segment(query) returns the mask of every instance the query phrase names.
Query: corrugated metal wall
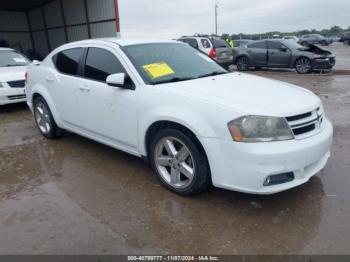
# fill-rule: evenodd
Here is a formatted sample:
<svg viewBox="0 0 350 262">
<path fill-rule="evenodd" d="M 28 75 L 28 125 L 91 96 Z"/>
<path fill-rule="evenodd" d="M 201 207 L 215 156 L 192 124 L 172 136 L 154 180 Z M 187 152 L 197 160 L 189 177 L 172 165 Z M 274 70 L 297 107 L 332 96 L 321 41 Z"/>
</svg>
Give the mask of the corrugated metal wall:
<svg viewBox="0 0 350 262">
<path fill-rule="evenodd" d="M 12 43 L 20 43 L 24 50 L 34 48 L 41 56 L 45 56 L 52 50 L 65 43 L 89 38 L 108 37 L 116 36 L 116 32 L 114 0 L 55 0 L 41 7 L 28 11 L 28 20 L 25 12 L 0 12 L 0 39 L 6 39 Z M 18 31 L 16 33 L 11 31 Z"/>
<path fill-rule="evenodd" d="M 22 51 L 26 50 L 31 48 L 31 43 L 26 14 L 22 12 L 16 12 L 0 11 L 0 40 L 6 40 L 14 47 Z"/>
</svg>

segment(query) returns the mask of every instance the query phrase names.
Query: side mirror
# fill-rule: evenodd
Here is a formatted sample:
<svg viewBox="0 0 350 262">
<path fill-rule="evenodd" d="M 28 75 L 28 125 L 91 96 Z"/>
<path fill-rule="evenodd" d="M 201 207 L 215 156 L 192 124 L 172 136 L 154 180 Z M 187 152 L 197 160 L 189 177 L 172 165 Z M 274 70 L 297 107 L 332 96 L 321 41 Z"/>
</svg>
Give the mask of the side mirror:
<svg viewBox="0 0 350 262">
<path fill-rule="evenodd" d="M 106 80 L 106 83 L 111 86 L 118 87 L 123 87 L 125 83 L 125 73 L 116 73 L 118 74 L 113 74 L 108 76 Z"/>
<path fill-rule="evenodd" d="M 129 76 L 124 73 L 118 73 L 110 75 L 109 75 L 106 80 L 107 85 L 115 87 L 117 87 L 125 89 L 129 89 L 134 90 L 135 88 L 135 87 L 131 80 Z"/>
</svg>

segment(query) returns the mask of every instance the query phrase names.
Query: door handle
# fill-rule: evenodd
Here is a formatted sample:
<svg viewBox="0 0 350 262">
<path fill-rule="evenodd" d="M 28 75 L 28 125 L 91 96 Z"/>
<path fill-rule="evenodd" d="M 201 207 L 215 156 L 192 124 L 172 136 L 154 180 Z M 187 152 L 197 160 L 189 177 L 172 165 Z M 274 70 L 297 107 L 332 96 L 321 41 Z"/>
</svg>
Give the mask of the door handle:
<svg viewBox="0 0 350 262">
<path fill-rule="evenodd" d="M 91 89 L 89 87 L 85 85 L 81 85 L 80 87 L 79 85 L 79 90 L 83 92 L 90 92 Z"/>
<path fill-rule="evenodd" d="M 45 78 L 46 82 L 48 82 L 52 83 L 54 80 L 54 78 L 48 76 Z"/>
</svg>

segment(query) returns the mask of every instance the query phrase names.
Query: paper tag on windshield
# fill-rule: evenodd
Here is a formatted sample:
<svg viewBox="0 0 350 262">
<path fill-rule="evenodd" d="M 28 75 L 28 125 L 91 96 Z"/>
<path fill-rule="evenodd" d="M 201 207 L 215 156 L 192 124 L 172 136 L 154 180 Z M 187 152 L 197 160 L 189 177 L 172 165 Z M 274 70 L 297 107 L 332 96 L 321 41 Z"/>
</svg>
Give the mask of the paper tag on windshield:
<svg viewBox="0 0 350 262">
<path fill-rule="evenodd" d="M 26 60 L 23 58 L 13 58 L 13 60 L 17 63 L 26 63 Z"/>
<path fill-rule="evenodd" d="M 162 77 L 173 74 L 175 73 L 171 67 L 166 63 L 164 62 L 159 62 L 161 63 L 148 64 L 143 66 L 143 68 L 149 75 L 152 79 L 154 79 Z"/>
</svg>

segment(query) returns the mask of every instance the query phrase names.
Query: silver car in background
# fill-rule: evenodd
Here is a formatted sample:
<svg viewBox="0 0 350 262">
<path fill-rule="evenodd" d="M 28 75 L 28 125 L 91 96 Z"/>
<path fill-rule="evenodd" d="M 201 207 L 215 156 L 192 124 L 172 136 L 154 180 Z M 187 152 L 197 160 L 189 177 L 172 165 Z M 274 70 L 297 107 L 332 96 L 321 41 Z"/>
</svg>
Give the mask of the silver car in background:
<svg viewBox="0 0 350 262">
<path fill-rule="evenodd" d="M 227 68 L 233 64 L 233 52 L 232 48 L 228 45 L 226 41 L 217 37 L 211 36 L 184 36 L 177 40 L 188 44 L 194 48 L 201 51 L 206 54 L 210 57 L 218 62 L 222 67 Z"/>
</svg>

